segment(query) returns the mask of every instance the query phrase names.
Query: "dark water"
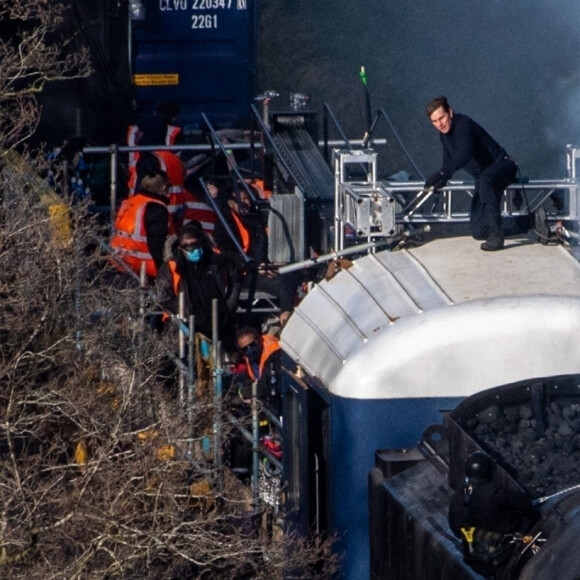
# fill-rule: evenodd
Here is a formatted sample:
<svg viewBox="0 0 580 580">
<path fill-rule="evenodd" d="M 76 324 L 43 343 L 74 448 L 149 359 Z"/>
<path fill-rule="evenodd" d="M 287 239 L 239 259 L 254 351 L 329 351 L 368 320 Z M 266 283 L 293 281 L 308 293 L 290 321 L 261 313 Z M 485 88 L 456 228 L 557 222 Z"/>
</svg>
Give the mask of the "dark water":
<svg viewBox="0 0 580 580">
<path fill-rule="evenodd" d="M 380 107 L 385 110 L 417 166 L 425 175 L 438 168 L 440 161 L 439 142 L 424 113 L 424 104 L 437 94 L 446 94 L 455 110 L 470 115 L 487 129 L 517 160 L 523 174 L 535 179 L 565 177 L 565 145 L 580 142 L 580 5 L 577 0 L 343 0 L 260 0 L 261 18 L 259 68 L 260 90 L 274 89 L 281 95 L 274 106 L 288 107 L 290 92 L 309 94 L 311 108 L 319 112 L 326 101 L 339 119 L 350 138 L 362 138 L 366 127 L 365 94 L 359 76 L 360 67 L 365 66 L 373 116 Z M 412 170 L 394 139 L 387 123 L 380 120 L 374 136 L 389 138 L 385 171 Z"/>
</svg>

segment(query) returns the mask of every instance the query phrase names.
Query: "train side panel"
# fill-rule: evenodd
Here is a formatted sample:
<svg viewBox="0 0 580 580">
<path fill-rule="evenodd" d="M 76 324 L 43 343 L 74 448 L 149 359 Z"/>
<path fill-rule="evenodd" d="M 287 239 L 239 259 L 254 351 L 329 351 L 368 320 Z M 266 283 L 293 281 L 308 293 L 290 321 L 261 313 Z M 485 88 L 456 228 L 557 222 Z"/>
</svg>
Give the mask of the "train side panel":
<svg viewBox="0 0 580 580">
<path fill-rule="evenodd" d="M 352 399 L 330 396 L 315 386 L 289 376 L 285 387 L 287 407 L 285 411 L 284 438 L 286 443 L 285 458 L 288 521 L 302 531 L 314 530 L 338 535 L 336 550 L 344 556 L 341 576 L 348 578 L 369 578 L 369 543 L 368 474 L 374 466 L 376 449 L 410 447 L 417 444 L 425 428 L 432 423 L 440 422 L 444 414 L 460 402 L 460 398 L 390 399 L 378 400 Z"/>
<path fill-rule="evenodd" d="M 202 122 L 200 114 L 205 112 L 216 127 L 230 126 L 248 117 L 250 104 L 255 91 L 256 31 L 257 6 L 255 0 L 144 0 L 143 20 L 133 20 L 132 39 L 133 84 L 140 115 L 150 115 L 160 101 L 177 102 L 181 110 L 177 124 L 198 127 Z"/>
</svg>

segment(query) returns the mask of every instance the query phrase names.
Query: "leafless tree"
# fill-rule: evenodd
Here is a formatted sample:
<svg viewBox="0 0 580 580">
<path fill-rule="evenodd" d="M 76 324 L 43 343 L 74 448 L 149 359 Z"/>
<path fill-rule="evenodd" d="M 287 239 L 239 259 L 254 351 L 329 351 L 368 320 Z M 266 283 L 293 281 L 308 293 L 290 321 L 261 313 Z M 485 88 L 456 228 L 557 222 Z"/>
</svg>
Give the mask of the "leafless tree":
<svg viewBox="0 0 580 580">
<path fill-rule="evenodd" d="M 16 40 L 3 42 L 3 69 L 0 75 L 0 103 L 12 111 L 0 128 L 0 267 L 0 576 L 14 578 L 137 579 L 326 577 L 336 569 L 337 559 L 329 554 L 329 541 L 305 540 L 283 531 L 267 504 L 257 510 L 245 486 L 215 459 L 223 450 L 212 448 L 211 428 L 214 421 L 221 422 L 227 442 L 228 421 L 208 398 L 199 397 L 186 409 L 165 374 L 168 353 L 175 351 L 172 334 L 158 335 L 146 325 L 145 311 L 156 307 L 154 297 L 129 278 L 116 272 L 96 241 L 103 236 L 98 220 L 89 213 L 86 205 L 57 197 L 37 175 L 35 161 L 8 150 L 34 128 L 38 112 L 30 95 L 48 79 L 73 75 L 77 64 L 48 42 L 48 32 L 61 13 L 52 3 L 16 1 L 0 6 L 0 18 L 17 18 L 24 23 Z M 25 116 L 23 121 L 11 119 L 17 110 Z M 12 77 L 6 72 L 6 54 Z"/>
<path fill-rule="evenodd" d="M 101 234 L 83 205 L 48 207 L 37 200 L 46 194 L 41 183 L 21 174 L 11 158 L 2 169 L 3 221 L 0 230 L 0 450 L 0 569 L 10 567 L 11 578 L 278 578 L 292 570 L 295 577 L 315 577 L 315 562 L 326 561 L 325 574 L 334 566 L 325 543 L 306 545 L 299 538 L 284 534 L 268 508 L 255 510 L 248 490 L 222 466 L 215 463 L 210 426 L 217 413 L 211 404 L 199 402 L 186 411 L 162 374 L 168 352 L 176 350 L 172 335 L 158 336 L 144 323 L 143 310 L 155 306 L 146 291 L 114 272 L 93 240 Z M 227 433 L 227 419 L 218 417 Z M 210 441 L 210 451 L 204 450 L 203 441 Z"/>
<path fill-rule="evenodd" d="M 0 68 L 0 142 L 4 148 L 21 144 L 35 131 L 39 118 L 38 94 L 45 88 L 46 83 L 86 77 L 92 72 L 87 49 L 75 43 L 73 37 L 63 35 L 62 28 L 67 6 L 58 2 L 50 2 L 34 0 L 7 0 L 0 4 L 0 60 L 3 64 Z"/>
</svg>

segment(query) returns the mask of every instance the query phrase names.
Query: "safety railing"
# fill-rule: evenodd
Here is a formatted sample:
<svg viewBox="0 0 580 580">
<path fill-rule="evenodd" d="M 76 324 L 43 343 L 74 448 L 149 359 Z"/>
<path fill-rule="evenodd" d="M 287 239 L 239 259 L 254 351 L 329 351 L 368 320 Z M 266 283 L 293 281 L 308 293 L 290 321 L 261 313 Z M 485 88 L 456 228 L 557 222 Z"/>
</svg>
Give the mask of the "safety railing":
<svg viewBox="0 0 580 580">
<path fill-rule="evenodd" d="M 200 377 L 198 371 L 199 361 L 204 361 L 205 366 L 209 369 L 209 383 L 206 387 L 212 395 L 211 442 L 208 437 L 205 447 L 212 457 L 212 464 L 215 468 L 217 486 L 223 485 L 223 450 L 226 443 L 224 432 L 225 420 L 244 437 L 252 443 L 251 489 L 256 504 L 260 503 L 260 466 L 265 460 L 279 473 L 282 468 L 281 462 L 268 451 L 260 442 L 258 416 L 267 418 L 281 434 L 281 420 L 257 399 L 256 381 L 252 387 L 252 401 L 248 408 L 247 418 L 251 420 L 251 430 L 246 429 L 240 417 L 235 417 L 230 410 L 224 408 L 224 396 L 228 378 L 226 354 L 223 350 L 218 325 L 219 315 L 217 298 L 212 301 L 212 337 L 206 337 L 196 332 L 194 316 L 186 316 L 184 291 L 178 295 L 178 313 L 167 310 L 160 304 L 154 288 L 148 284 L 144 264 L 139 275 L 125 265 L 105 241 L 94 239 L 95 243 L 99 244 L 103 252 L 116 262 L 125 275 L 134 282 L 139 291 L 139 315 L 143 322 L 150 317 L 164 316 L 177 331 L 177 352 L 168 349 L 164 354 L 175 366 L 177 373 L 177 395 L 182 413 L 190 428 L 190 442 L 195 439 L 194 434 L 196 425 L 193 412 L 194 406 L 199 400 Z M 154 331 L 143 323 L 143 331 Z"/>
<path fill-rule="evenodd" d="M 440 191 L 424 190 L 422 182 L 382 182 L 384 190 L 396 200 L 397 207 L 396 218 L 397 223 L 448 223 L 469 221 L 470 207 L 474 189 L 474 183 L 451 181 Z M 526 183 L 515 183 L 505 190 L 502 203 L 502 212 L 504 216 L 514 216 L 531 214 L 547 202 L 551 202 L 548 213 L 549 220 L 574 221 L 579 220 L 580 185 L 574 180 L 563 179 L 559 180 L 531 180 Z"/>
</svg>

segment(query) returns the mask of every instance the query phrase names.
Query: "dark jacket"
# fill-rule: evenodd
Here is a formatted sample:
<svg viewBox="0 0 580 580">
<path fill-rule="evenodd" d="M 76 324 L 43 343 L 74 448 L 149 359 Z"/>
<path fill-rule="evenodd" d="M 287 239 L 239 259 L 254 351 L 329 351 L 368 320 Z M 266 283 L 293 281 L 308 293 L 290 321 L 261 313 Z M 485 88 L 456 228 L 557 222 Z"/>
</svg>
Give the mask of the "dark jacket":
<svg viewBox="0 0 580 580">
<path fill-rule="evenodd" d="M 169 216 L 167 208 L 158 204 L 150 203 L 146 206 L 144 218 L 147 235 L 147 243 L 149 251 L 158 270 L 163 264 L 163 259 L 165 242 L 168 234 L 169 222 Z M 167 205 L 167 198 L 152 192 L 144 191 L 142 193 L 153 199 L 161 201 Z"/>
<path fill-rule="evenodd" d="M 212 337 L 212 301 L 217 298 L 219 338 L 229 350 L 233 349 L 234 316 L 239 290 L 232 283 L 236 278 L 234 269 L 230 261 L 214 253 L 208 241 L 203 244 L 204 253 L 199 263 L 193 263 L 188 261 L 178 247 L 177 239 L 172 244 L 170 259 L 163 264 L 159 271 L 156 282 L 159 301 L 162 306 L 173 313 L 177 313 L 179 292 L 184 291 L 185 317 L 194 316 L 195 331 Z"/>
<path fill-rule="evenodd" d="M 226 205 L 221 211 L 231 231 L 240 245 L 244 249 L 247 256 L 257 265 L 268 261 L 268 239 L 264 220 L 259 211 L 254 210 L 244 214 L 236 214 Z M 244 264 L 240 253 L 223 224 L 218 220 L 215 227 L 214 238 L 217 245 L 223 253 L 235 259 L 240 264 Z M 245 241 L 249 238 L 249 243 Z"/>
<path fill-rule="evenodd" d="M 450 528 L 457 536 L 461 536 L 461 527 L 471 527 L 482 528 L 488 531 L 503 533 L 526 532 L 536 515 L 528 495 L 519 491 L 507 489 L 495 481 L 473 481 L 466 490 L 464 485 L 454 494 L 450 502 L 449 515 Z"/>
<path fill-rule="evenodd" d="M 245 357 L 247 381 L 242 381 L 239 394 L 243 399 L 248 400 L 251 396 L 251 382 L 257 380 L 258 396 L 271 410 L 275 411 L 280 409 L 280 396 L 281 350 L 278 337 L 271 335 L 262 335 L 261 340 L 261 349 L 258 358 L 252 361 Z"/>
<path fill-rule="evenodd" d="M 478 124 L 466 115 L 455 113 L 452 120 L 451 130 L 447 133 L 439 135 L 443 148 L 443 161 L 441 173 L 445 180 L 449 180 L 456 171 L 463 169 L 475 178 L 494 163 L 503 159 L 506 155 L 506 151 Z"/>
</svg>

